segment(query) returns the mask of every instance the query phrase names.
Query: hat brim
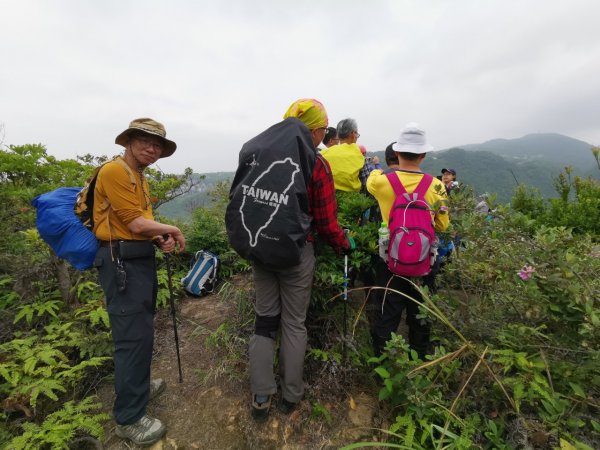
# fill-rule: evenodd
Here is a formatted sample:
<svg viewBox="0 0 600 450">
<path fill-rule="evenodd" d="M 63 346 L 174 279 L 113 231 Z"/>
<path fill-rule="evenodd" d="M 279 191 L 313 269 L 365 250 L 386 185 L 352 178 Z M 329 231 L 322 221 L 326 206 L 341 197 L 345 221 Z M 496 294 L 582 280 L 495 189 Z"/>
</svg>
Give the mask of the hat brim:
<svg viewBox="0 0 600 450">
<path fill-rule="evenodd" d="M 401 144 L 397 142 L 392 145 L 392 149 L 396 152 L 404 152 L 417 154 L 421 154 L 433 151 L 434 147 L 429 144 Z"/>
<path fill-rule="evenodd" d="M 129 135 L 134 132 L 138 133 L 142 133 L 147 135 L 156 137 L 160 138 L 163 143 L 163 150 L 161 154 L 160 158 L 170 157 L 175 151 L 177 147 L 176 143 L 170 140 L 169 140 L 158 134 L 136 128 L 128 128 L 117 136 L 115 139 L 115 143 L 124 147 L 126 146 L 129 140 Z"/>
<path fill-rule="evenodd" d="M 450 173 L 455 176 L 456 176 L 456 172 L 452 170 L 445 168 L 444 167 L 441 171 L 442 174 L 446 173 Z"/>
</svg>

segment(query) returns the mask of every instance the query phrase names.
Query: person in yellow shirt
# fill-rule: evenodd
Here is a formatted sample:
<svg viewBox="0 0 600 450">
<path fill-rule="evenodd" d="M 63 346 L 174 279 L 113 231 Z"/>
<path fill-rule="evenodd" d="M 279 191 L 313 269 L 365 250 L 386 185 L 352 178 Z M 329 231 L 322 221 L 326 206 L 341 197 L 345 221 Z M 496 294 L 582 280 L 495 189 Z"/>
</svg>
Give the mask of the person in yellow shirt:
<svg viewBox="0 0 600 450">
<path fill-rule="evenodd" d="M 337 134 L 340 141 L 339 145 L 334 145 L 321 151 L 321 155 L 327 160 L 331 168 L 334 181 L 335 189 L 347 192 L 357 192 L 361 190 L 361 181 L 359 177 L 361 170 L 366 163 L 364 157 L 356 143 L 360 135 L 357 129 L 357 124 L 354 119 L 348 118 L 339 122 L 337 126 Z"/>
<path fill-rule="evenodd" d="M 419 308 L 417 304 L 403 296 L 390 291 L 378 290 L 376 301 L 381 307 L 381 315 L 377 318 L 371 331 L 375 354 L 380 355 L 392 333 L 397 331 L 403 312 L 406 308 L 407 323 L 409 328 L 409 344 L 423 360 L 428 350 L 431 326 L 427 320 L 417 318 Z M 391 146 L 398 158 L 398 166 L 394 169 L 396 174 L 408 193 L 413 193 L 423 176 L 420 166 L 426 155 L 433 147 L 427 143 L 425 132 L 418 124 L 410 123 L 403 128 L 397 142 Z M 434 177 L 424 198 L 429 205 L 436 232 L 445 231 L 449 224 L 446 189 L 441 181 Z M 384 223 L 389 223 L 390 211 L 396 197 L 394 190 L 384 172 L 380 170 L 373 170 L 367 181 L 367 189 L 378 202 Z M 379 258 L 376 267 L 376 285 L 396 290 L 419 301 L 423 300 L 419 293 L 410 282 L 403 278 L 396 276 L 388 269 L 387 262 Z M 431 291 L 435 290 L 434 281 L 435 273 L 433 271 L 429 275 L 412 280 L 418 283 L 427 285 Z"/>
<path fill-rule="evenodd" d="M 146 414 L 146 406 L 149 399 L 165 389 L 164 380 L 150 380 L 150 368 L 152 356 L 154 329 L 153 318 L 155 310 L 157 291 L 157 280 L 154 247 L 158 246 L 163 252 L 185 249 L 185 239 L 180 229 L 174 226 L 160 223 L 154 220 L 148 183 L 143 174 L 144 170 L 160 158 L 171 156 L 176 150 L 176 143 L 167 139 L 164 125 L 149 118 L 134 119 L 127 129 L 117 136 L 114 142 L 126 148 L 124 154 L 103 166 L 98 173 L 94 195 L 94 232 L 100 244 L 94 263 L 99 272 L 100 283 L 105 294 L 114 345 L 115 387 L 116 397 L 113 408 L 113 417 L 117 424 L 116 434 L 120 437 L 129 439 L 138 445 L 148 445 L 160 439 L 166 433 L 166 427 L 161 421 Z"/>
</svg>

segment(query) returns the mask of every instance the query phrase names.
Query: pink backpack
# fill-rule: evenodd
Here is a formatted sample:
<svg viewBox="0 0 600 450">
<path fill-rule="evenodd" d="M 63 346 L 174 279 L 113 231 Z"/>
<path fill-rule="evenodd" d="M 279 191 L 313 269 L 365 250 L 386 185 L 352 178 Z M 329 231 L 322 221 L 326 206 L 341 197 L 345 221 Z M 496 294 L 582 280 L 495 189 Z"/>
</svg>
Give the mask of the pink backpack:
<svg viewBox="0 0 600 450">
<path fill-rule="evenodd" d="M 408 277 L 420 277 L 428 274 L 431 269 L 431 259 L 435 234 L 429 205 L 425 200 L 425 195 L 433 181 L 433 177 L 425 173 L 414 192 L 409 195 L 394 171 L 386 175 L 396 195 L 390 214 L 389 222 L 390 237 L 388 251 L 388 267 L 391 272 L 398 275 Z"/>
</svg>

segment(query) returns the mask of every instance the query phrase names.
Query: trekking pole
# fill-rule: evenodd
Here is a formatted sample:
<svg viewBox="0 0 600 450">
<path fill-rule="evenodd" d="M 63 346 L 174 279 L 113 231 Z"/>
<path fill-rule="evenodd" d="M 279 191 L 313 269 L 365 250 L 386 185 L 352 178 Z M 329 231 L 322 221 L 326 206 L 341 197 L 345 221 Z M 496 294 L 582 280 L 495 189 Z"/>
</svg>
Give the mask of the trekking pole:
<svg viewBox="0 0 600 450">
<path fill-rule="evenodd" d="M 344 277 L 343 286 L 344 290 L 343 295 L 343 326 L 342 349 L 342 360 L 345 365 L 347 353 L 346 345 L 347 327 L 347 313 L 348 291 L 348 256 L 347 252 L 344 256 Z M 349 230 L 344 228 L 344 234 L 348 235 Z"/>
<path fill-rule="evenodd" d="M 183 382 L 182 370 L 180 358 L 180 354 L 178 334 L 177 327 L 175 306 L 174 301 L 173 294 L 172 279 L 171 262 L 171 257 L 170 253 L 164 253 L 166 262 L 168 278 L 168 282 L 171 313 L 172 316 L 174 333 L 176 347 L 177 359 L 179 375 L 179 383 Z"/>
</svg>

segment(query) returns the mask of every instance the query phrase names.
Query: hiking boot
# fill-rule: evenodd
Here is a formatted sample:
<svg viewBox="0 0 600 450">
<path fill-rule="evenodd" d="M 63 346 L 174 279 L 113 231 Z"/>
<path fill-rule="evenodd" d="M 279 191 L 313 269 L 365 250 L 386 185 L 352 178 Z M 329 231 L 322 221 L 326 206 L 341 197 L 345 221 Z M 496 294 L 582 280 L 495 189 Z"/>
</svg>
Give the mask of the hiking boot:
<svg viewBox="0 0 600 450">
<path fill-rule="evenodd" d="M 149 396 L 149 400 L 152 400 L 165 391 L 166 387 L 166 383 L 163 379 L 159 378 L 150 381 Z"/>
<path fill-rule="evenodd" d="M 298 404 L 293 402 L 288 401 L 284 398 L 282 398 L 278 404 L 278 410 L 285 414 L 289 414 L 295 410 Z"/>
<path fill-rule="evenodd" d="M 268 419 L 269 411 L 271 404 L 271 396 L 269 395 L 267 401 L 260 403 L 256 402 L 256 395 L 252 395 L 252 416 L 256 422 L 264 422 Z"/>
<path fill-rule="evenodd" d="M 166 426 L 158 419 L 149 417 L 148 415 L 145 415 L 133 424 L 127 425 L 117 425 L 115 432 L 118 437 L 128 439 L 137 445 L 149 445 L 154 443 L 160 439 L 166 433 Z"/>
</svg>

